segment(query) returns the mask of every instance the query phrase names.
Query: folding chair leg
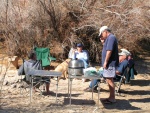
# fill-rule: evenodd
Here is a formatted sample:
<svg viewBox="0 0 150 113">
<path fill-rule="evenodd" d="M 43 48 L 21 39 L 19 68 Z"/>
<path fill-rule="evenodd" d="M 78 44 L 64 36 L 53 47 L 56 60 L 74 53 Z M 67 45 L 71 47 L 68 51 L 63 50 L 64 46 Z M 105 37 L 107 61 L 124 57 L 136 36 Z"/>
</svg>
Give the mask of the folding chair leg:
<svg viewBox="0 0 150 113">
<path fill-rule="evenodd" d="M 28 91 L 29 91 L 28 87 L 29 89 L 29 85 L 26 85 L 28 84 L 23 81 L 23 77 L 22 76 L 24 75 L 21 75 L 21 78 L 19 82 L 20 84 L 19 89 L 20 87 L 20 94 L 21 96 L 25 96 L 29 95 Z"/>
<path fill-rule="evenodd" d="M 122 76 L 119 82 L 119 85 L 117 91 L 118 94 L 119 92 L 121 87 L 121 83 L 122 83 L 123 78 Z"/>
</svg>

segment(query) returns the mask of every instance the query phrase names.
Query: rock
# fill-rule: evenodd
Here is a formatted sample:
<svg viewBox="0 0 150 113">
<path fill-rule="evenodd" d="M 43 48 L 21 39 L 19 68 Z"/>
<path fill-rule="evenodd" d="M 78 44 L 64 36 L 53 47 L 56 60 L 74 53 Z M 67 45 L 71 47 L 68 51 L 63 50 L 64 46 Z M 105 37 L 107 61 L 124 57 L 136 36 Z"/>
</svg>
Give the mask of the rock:
<svg viewBox="0 0 150 113">
<path fill-rule="evenodd" d="M 12 84 L 17 82 L 19 78 L 18 75 L 18 71 L 16 70 L 8 70 L 6 74 L 5 79 L 6 80 L 10 83 Z"/>
<path fill-rule="evenodd" d="M 18 88 L 25 88 L 29 87 L 29 83 L 28 85 L 25 81 L 23 81 L 18 84 Z"/>
<path fill-rule="evenodd" d="M 3 85 L 8 85 L 9 82 L 6 80 L 3 82 Z"/>
<path fill-rule="evenodd" d="M 16 88 L 18 86 L 16 84 L 12 84 L 11 87 L 12 88 Z"/>
</svg>

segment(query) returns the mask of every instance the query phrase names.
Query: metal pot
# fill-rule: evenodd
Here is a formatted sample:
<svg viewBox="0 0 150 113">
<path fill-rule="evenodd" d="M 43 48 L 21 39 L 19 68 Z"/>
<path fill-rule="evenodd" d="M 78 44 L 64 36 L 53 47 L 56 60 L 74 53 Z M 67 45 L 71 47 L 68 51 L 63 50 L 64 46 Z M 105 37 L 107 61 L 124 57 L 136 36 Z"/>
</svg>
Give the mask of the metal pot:
<svg viewBox="0 0 150 113">
<path fill-rule="evenodd" d="M 71 60 L 69 63 L 68 67 L 68 71 L 69 75 L 83 75 L 84 64 L 82 60 Z"/>
</svg>

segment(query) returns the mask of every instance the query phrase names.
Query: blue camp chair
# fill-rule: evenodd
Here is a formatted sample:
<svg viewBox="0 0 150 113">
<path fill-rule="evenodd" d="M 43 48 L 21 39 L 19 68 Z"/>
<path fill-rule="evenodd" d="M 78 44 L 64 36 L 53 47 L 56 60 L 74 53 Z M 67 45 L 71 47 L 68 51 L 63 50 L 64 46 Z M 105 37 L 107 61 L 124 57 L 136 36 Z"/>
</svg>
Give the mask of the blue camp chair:
<svg viewBox="0 0 150 113">
<path fill-rule="evenodd" d="M 126 84 L 129 83 L 131 75 L 131 73 L 130 75 L 132 67 L 128 67 L 127 65 L 127 67 L 122 75 L 116 75 L 120 77 L 119 82 L 118 80 L 119 83 L 117 87 L 116 93 L 119 93 L 121 88 L 122 83 Z"/>
</svg>

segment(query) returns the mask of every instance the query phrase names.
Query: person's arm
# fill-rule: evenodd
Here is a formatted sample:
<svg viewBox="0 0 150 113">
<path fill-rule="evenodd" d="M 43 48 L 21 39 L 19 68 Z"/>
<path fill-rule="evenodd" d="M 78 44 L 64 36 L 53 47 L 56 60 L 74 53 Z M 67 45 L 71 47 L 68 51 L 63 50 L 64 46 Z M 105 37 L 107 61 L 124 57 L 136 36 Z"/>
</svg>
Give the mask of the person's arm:
<svg viewBox="0 0 150 113">
<path fill-rule="evenodd" d="M 28 65 L 28 63 L 30 62 L 26 61 L 24 63 L 24 69 L 25 75 L 27 75 L 28 69 L 29 68 L 30 68 Z"/>
<path fill-rule="evenodd" d="M 116 70 L 116 75 L 121 75 L 121 73 L 120 72 Z"/>
<path fill-rule="evenodd" d="M 23 64 L 19 67 L 18 74 L 19 75 L 23 75 L 24 68 Z"/>
<path fill-rule="evenodd" d="M 119 66 L 117 67 L 116 71 L 116 75 L 122 75 L 127 67 L 128 63 L 128 61 L 124 60 L 125 61 L 121 62 Z"/>
<path fill-rule="evenodd" d="M 107 51 L 106 53 L 106 57 L 104 63 L 103 68 L 107 69 L 107 64 L 112 53 L 112 51 Z"/>
<path fill-rule="evenodd" d="M 71 57 L 72 59 L 76 59 L 76 49 L 73 49 Z"/>
<path fill-rule="evenodd" d="M 103 68 L 107 69 L 108 68 L 107 65 L 110 58 L 112 54 L 113 48 L 114 50 L 115 39 L 112 35 L 110 38 L 109 36 L 107 40 L 106 51 L 106 55 L 105 60 L 103 66 Z"/>
<path fill-rule="evenodd" d="M 84 58 L 87 62 L 89 60 L 89 56 L 88 51 L 84 50 Z"/>
</svg>

